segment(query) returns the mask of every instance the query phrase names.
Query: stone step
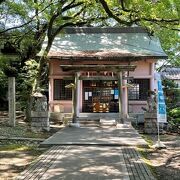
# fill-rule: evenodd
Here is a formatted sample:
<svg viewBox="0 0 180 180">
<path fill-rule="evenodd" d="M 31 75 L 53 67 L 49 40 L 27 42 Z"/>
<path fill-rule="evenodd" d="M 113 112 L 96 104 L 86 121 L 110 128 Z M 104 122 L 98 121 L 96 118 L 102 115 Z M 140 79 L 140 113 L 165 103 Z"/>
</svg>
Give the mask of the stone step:
<svg viewBox="0 0 180 180">
<path fill-rule="evenodd" d="M 116 126 L 117 125 L 117 121 L 114 119 L 107 119 L 101 118 L 100 121 L 100 126 Z"/>
<path fill-rule="evenodd" d="M 78 121 L 81 127 L 82 126 L 87 126 L 96 127 L 100 125 L 99 120 L 80 120 Z"/>
<path fill-rule="evenodd" d="M 100 118 L 98 119 L 103 118 L 118 118 L 119 117 L 119 113 L 80 113 L 79 115 L 80 119 L 81 117 L 88 118 Z"/>
</svg>

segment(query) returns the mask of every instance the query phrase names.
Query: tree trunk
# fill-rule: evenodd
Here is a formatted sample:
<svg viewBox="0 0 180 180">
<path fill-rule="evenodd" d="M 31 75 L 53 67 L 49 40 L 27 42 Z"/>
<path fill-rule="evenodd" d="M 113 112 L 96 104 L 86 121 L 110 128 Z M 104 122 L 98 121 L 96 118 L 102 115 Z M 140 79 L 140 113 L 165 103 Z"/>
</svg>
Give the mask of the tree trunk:
<svg viewBox="0 0 180 180">
<path fill-rule="evenodd" d="M 26 106 L 25 117 L 26 117 L 25 121 L 27 122 L 31 122 L 31 116 L 32 104 L 32 100 L 31 95 L 29 95 Z"/>
<path fill-rule="evenodd" d="M 44 52 L 42 57 L 40 58 L 39 65 L 39 71 L 37 76 L 37 80 L 36 89 L 37 87 L 41 87 L 45 84 L 43 83 L 45 79 L 43 78 L 46 77 L 47 77 L 48 71 L 47 67 L 48 65 L 47 56 L 49 52 L 54 39 L 54 37 L 48 40 L 48 44 Z"/>
</svg>

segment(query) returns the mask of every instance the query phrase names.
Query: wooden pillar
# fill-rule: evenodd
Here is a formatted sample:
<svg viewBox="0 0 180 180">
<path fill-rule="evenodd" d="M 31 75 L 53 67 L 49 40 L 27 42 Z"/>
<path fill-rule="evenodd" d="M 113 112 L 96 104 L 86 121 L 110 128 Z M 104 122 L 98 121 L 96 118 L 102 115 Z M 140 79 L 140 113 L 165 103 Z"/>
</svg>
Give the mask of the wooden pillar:
<svg viewBox="0 0 180 180">
<path fill-rule="evenodd" d="M 76 109 L 76 113 L 77 117 L 79 117 L 80 105 L 80 91 L 81 93 L 80 88 L 80 79 L 79 81 L 80 72 L 77 72 L 77 81 L 76 85 L 77 83 L 76 88 L 76 94 L 77 100 Z"/>
<path fill-rule="evenodd" d="M 54 79 L 50 78 L 49 81 L 49 110 L 51 113 L 54 109 L 52 102 L 53 102 L 53 98 L 54 94 L 52 93 L 54 93 L 53 89 L 54 85 Z"/>
<path fill-rule="evenodd" d="M 8 98 L 9 104 L 8 102 L 9 110 L 8 112 L 9 116 L 9 124 L 14 127 L 15 127 L 16 113 L 16 109 L 15 102 L 16 104 L 15 99 L 15 77 L 8 77 Z"/>
<path fill-rule="evenodd" d="M 122 90 L 123 92 L 122 87 L 122 72 L 118 72 L 118 87 L 119 93 L 118 97 L 119 109 L 119 121 L 121 121 L 123 115 L 122 110 Z"/>
<path fill-rule="evenodd" d="M 151 72 L 150 76 L 151 74 L 150 85 L 150 90 L 153 91 L 154 91 L 155 87 L 154 83 L 155 85 L 154 80 L 155 82 L 154 78 L 155 68 L 155 63 L 152 63 L 150 64 L 151 68 L 150 67 L 151 71 L 150 74 Z"/>
<path fill-rule="evenodd" d="M 128 116 L 128 92 L 127 85 L 127 81 L 128 80 L 124 79 L 122 81 L 123 88 L 123 92 L 122 97 L 123 95 L 122 100 L 122 101 L 123 109 L 122 107 L 123 117 L 127 118 Z M 127 76 L 127 72 L 122 74 L 125 76 Z"/>
<path fill-rule="evenodd" d="M 79 73 L 77 71 L 75 74 L 74 81 L 73 96 L 73 117 L 72 122 L 75 123 L 77 122 L 77 118 L 78 104 L 78 83 L 79 85 L 78 81 L 79 77 Z"/>
</svg>

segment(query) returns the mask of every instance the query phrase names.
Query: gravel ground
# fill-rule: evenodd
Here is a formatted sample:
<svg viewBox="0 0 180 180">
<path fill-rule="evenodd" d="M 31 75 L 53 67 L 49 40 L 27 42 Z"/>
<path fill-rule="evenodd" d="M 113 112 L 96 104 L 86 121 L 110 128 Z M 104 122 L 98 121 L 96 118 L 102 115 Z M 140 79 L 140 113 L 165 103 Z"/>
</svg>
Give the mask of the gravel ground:
<svg viewBox="0 0 180 180">
<path fill-rule="evenodd" d="M 180 138 L 179 134 L 166 134 L 160 136 L 161 141 L 166 145 L 166 148 L 164 149 L 155 149 L 151 148 L 146 150 L 146 153 L 145 158 L 151 163 L 148 163 L 152 168 L 156 175 L 158 180 L 179 180 L 180 178 Z M 146 135 L 146 137 L 147 137 L 153 141 L 153 143 L 154 145 L 157 139 L 157 136 L 153 135 Z"/>
</svg>

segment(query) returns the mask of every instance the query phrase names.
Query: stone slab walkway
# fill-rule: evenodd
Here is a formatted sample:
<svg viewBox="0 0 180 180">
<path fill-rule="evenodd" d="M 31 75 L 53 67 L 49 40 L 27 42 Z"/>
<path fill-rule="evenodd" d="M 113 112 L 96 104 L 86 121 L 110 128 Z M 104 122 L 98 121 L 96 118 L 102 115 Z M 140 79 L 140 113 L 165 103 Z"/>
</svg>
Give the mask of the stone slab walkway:
<svg viewBox="0 0 180 180">
<path fill-rule="evenodd" d="M 155 180 L 155 179 L 147 167 L 143 162 L 138 154 L 134 148 L 126 147 L 95 146 L 53 146 L 45 153 L 38 158 L 38 160 L 16 178 L 18 180 L 61 180 L 59 179 L 68 180 Z"/>
<path fill-rule="evenodd" d="M 97 127 L 82 127 L 78 128 L 74 127 L 67 127 L 62 130 L 61 130 L 40 144 L 43 146 L 64 145 L 102 145 L 117 146 L 121 145 L 136 146 L 147 146 L 147 144 L 144 139 L 141 138 L 141 137 L 133 127 L 129 124 L 118 124 L 117 126 Z"/>
<path fill-rule="evenodd" d="M 40 146 L 45 146 L 50 147 L 48 151 L 40 156 L 31 166 L 16 178 L 18 180 L 61 180 L 59 179 L 68 180 L 153 180 L 155 179 L 152 174 L 142 160 L 140 156 L 135 149 L 136 146 L 147 146 L 147 144 L 133 128 L 130 124 L 118 124 L 117 126 L 99 127 L 83 127 L 79 128 L 71 127 L 64 128 L 43 142 Z"/>
</svg>

